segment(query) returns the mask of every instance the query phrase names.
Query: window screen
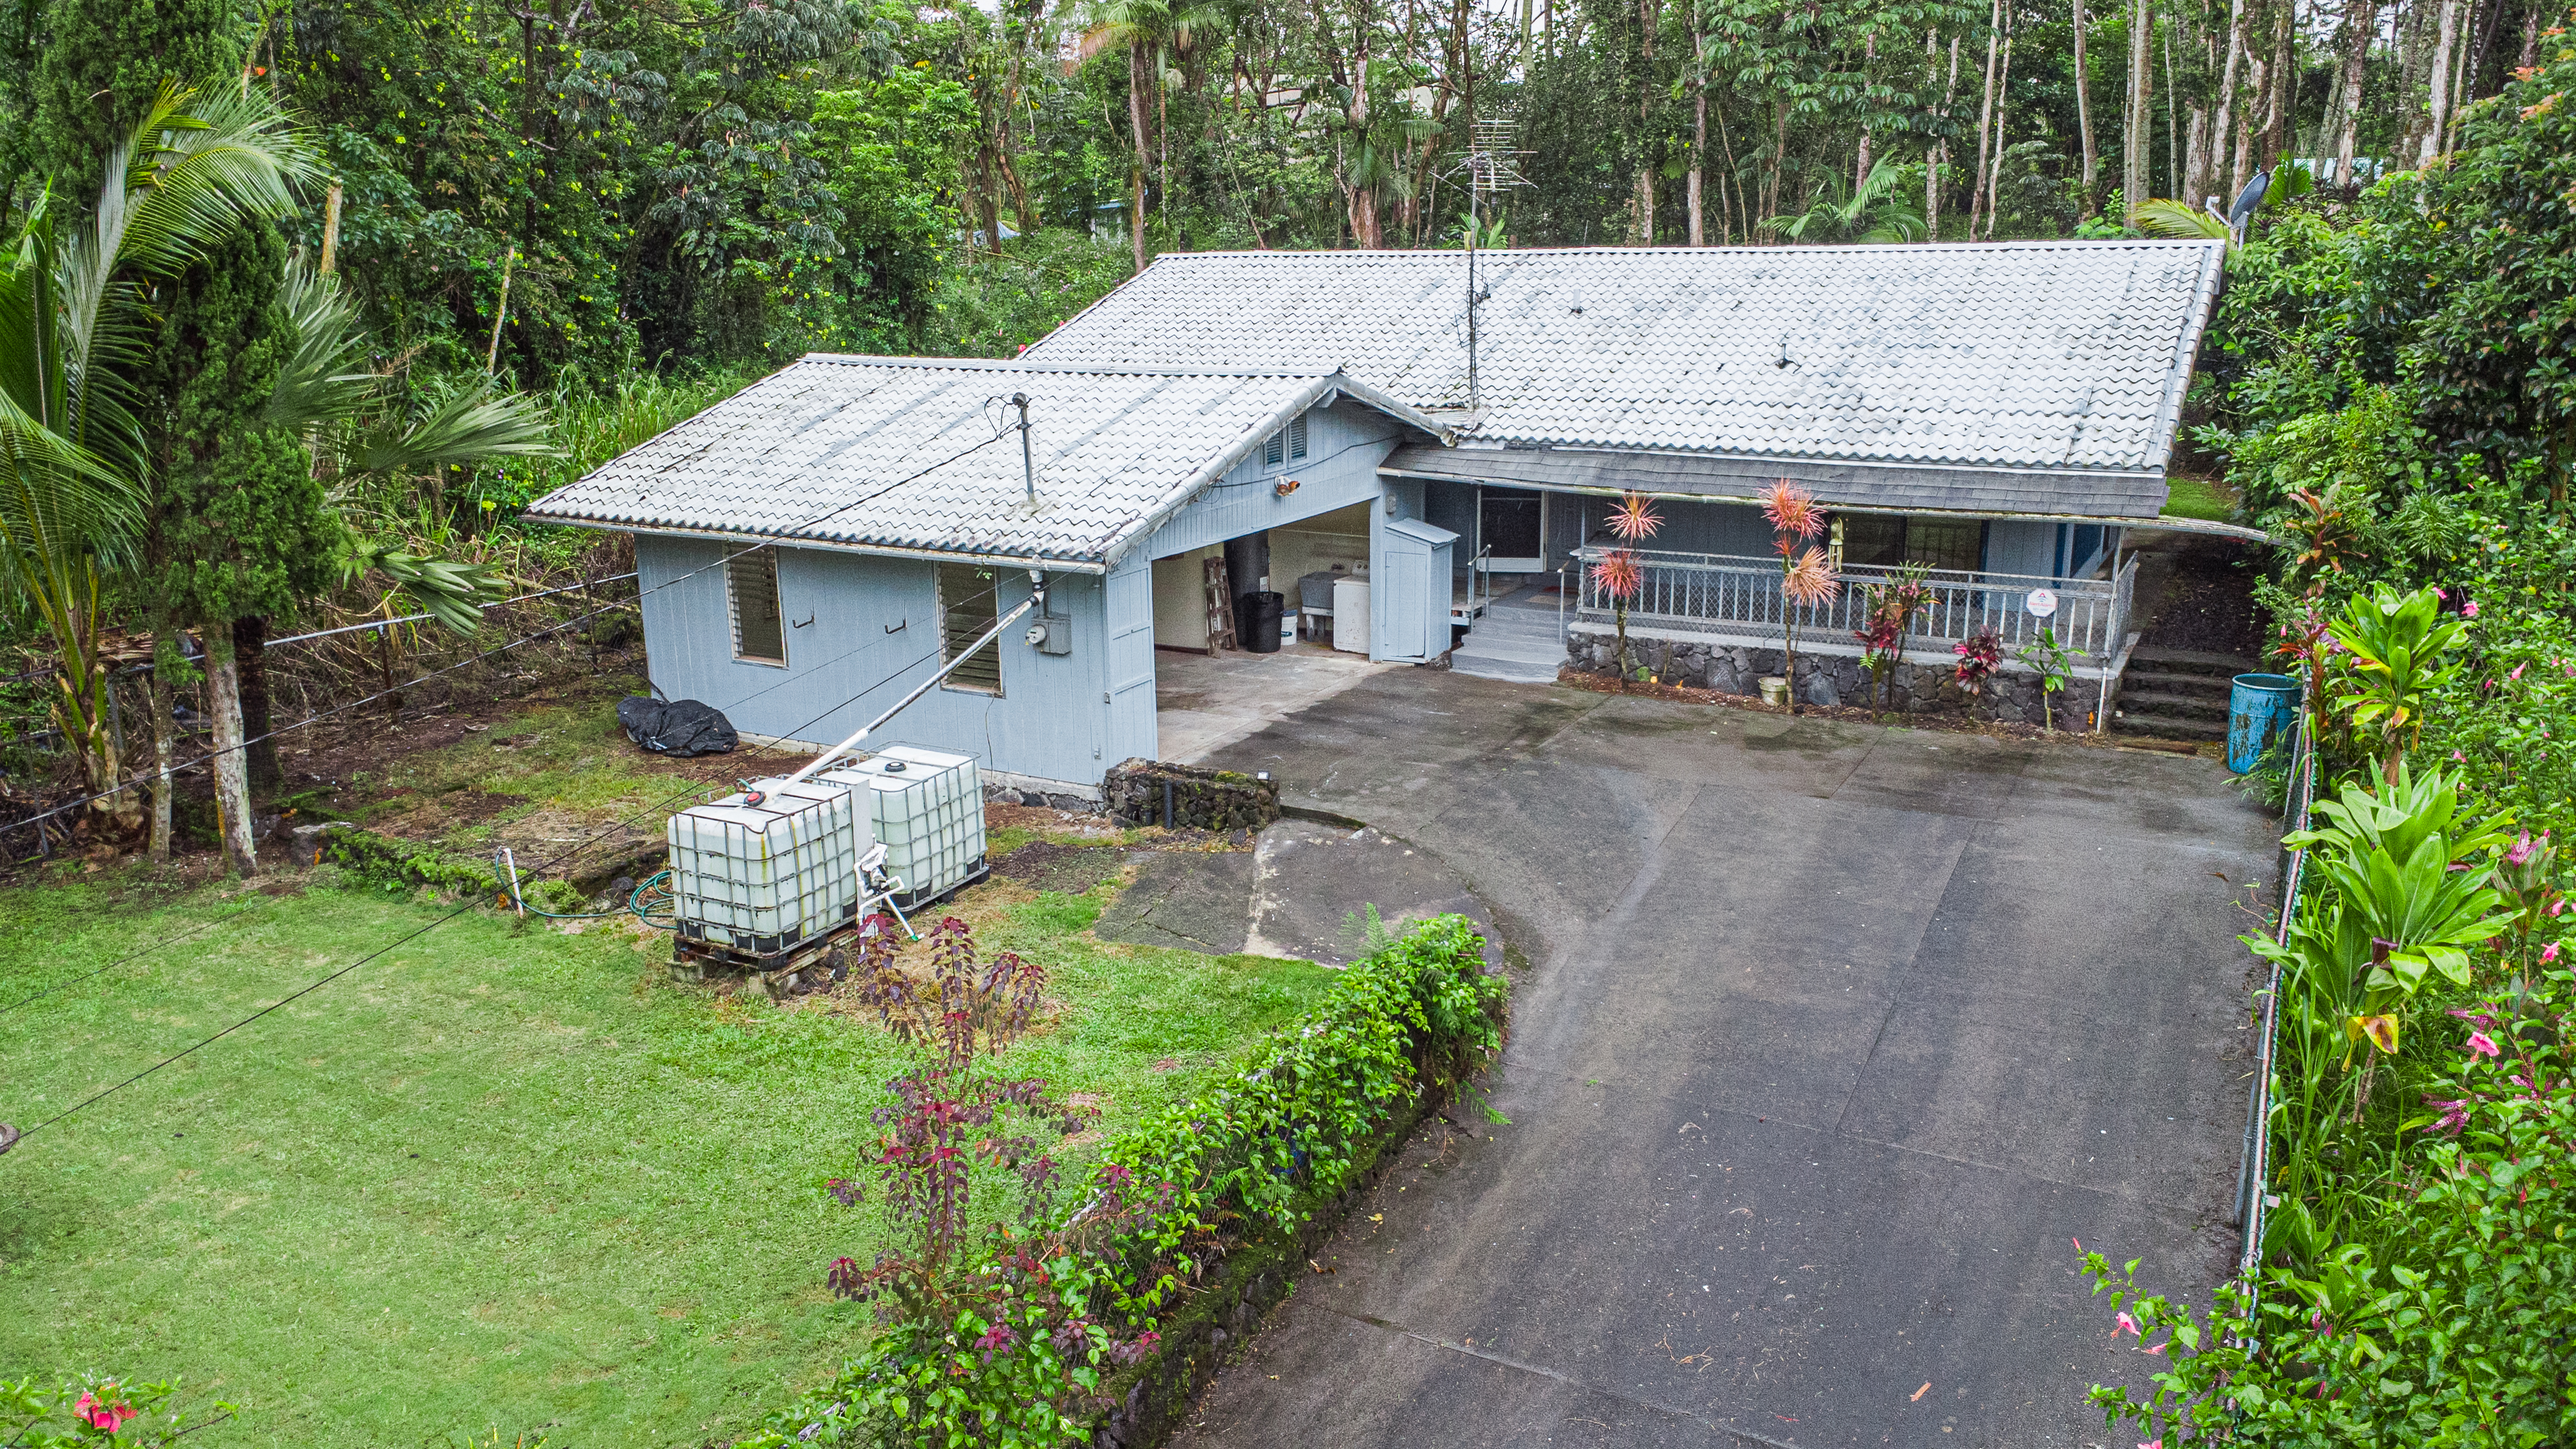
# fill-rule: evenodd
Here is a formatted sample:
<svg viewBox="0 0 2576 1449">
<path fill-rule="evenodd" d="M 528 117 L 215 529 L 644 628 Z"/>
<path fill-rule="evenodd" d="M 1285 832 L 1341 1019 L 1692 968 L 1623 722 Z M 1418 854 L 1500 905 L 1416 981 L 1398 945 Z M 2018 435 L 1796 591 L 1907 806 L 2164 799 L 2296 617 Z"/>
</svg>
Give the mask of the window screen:
<svg viewBox="0 0 2576 1449">
<path fill-rule="evenodd" d="M 1290 422 L 1286 431 L 1287 454 L 1290 461 L 1304 460 L 1308 454 L 1307 417 L 1301 414 Z"/>
<path fill-rule="evenodd" d="M 996 571 L 969 565 L 942 564 L 935 566 L 943 662 L 953 660 L 992 627 L 998 615 Z M 943 687 L 1001 694 L 999 641 L 986 645 L 949 675 Z"/>
<path fill-rule="evenodd" d="M 734 654 L 737 659 L 784 665 L 787 661 L 777 582 L 775 549 L 763 547 L 742 553 L 727 560 L 726 571 L 732 619 Z"/>
<path fill-rule="evenodd" d="M 1973 572 L 1981 569 L 1985 526 L 1982 521 L 1958 521 L 1911 518 L 1907 520 L 1905 555 L 1908 561 L 1924 563 L 1939 569 Z"/>
<path fill-rule="evenodd" d="M 1939 569 L 1972 572 L 1981 570 L 1984 522 L 1856 513 L 1839 515 L 1844 528 L 1843 560 L 1846 567 L 1892 567 L 1907 563 L 1919 563 Z"/>
</svg>

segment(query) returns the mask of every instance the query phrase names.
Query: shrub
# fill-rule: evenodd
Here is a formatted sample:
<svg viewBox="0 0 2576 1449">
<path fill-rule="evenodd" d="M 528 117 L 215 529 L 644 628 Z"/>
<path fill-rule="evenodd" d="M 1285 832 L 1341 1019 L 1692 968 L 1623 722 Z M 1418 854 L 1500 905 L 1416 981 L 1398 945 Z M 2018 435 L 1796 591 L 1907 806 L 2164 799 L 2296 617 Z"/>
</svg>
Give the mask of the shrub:
<svg viewBox="0 0 2576 1449">
<path fill-rule="evenodd" d="M 1364 1170 L 1402 1104 L 1461 1082 L 1500 1050 L 1507 983 L 1483 970 L 1483 940 L 1462 916 L 1417 923 L 1341 974 L 1315 1012 L 1262 1040 L 1224 1089 L 1156 1115 L 1114 1138 L 1083 1187 L 1031 1224 L 992 1228 L 985 1253 L 956 1259 L 935 1286 L 926 1285 L 918 1258 L 869 1270 L 836 1263 L 835 1279 L 859 1290 L 901 1284 L 888 1325 L 835 1379 L 776 1414 L 736 1449 L 782 1449 L 795 1443 L 1054 1446 L 1080 1437 L 1079 1411 L 1107 1371 L 1153 1350 L 1157 1313 L 1185 1281 L 1200 1278 L 1233 1247 L 1292 1231 Z M 877 985 L 890 1024 L 907 1019 L 905 1001 L 934 1000 L 963 1022 L 1014 1020 L 1024 967 L 973 969 L 970 955 L 933 973 L 948 986 Z M 896 1125 L 988 1095 L 970 1090 L 913 1099 L 898 1083 L 899 1104 L 879 1115 Z M 1042 1103 L 1044 1086 L 992 1077 L 994 1101 Z M 899 1129 L 880 1156 L 914 1178 L 920 1154 Z M 1031 1149 L 992 1130 L 1032 1185 L 1051 1180 L 1051 1170 L 1030 1174 Z"/>
</svg>

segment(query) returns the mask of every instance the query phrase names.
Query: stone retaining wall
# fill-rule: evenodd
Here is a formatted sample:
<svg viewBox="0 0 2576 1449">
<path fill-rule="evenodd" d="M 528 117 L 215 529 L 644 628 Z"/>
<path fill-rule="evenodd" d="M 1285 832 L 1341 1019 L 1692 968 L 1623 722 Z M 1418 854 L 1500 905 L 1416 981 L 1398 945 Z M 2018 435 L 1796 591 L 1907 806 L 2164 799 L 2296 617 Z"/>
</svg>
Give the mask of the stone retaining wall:
<svg viewBox="0 0 2576 1449">
<path fill-rule="evenodd" d="M 2008 663 L 1973 696 L 1958 687 L 1952 666 L 1900 662 L 1895 671 L 1895 706 L 1900 712 L 1963 714 L 1976 719 L 2040 725 L 2043 717 L 2039 676 Z M 1759 695 L 1759 679 L 1781 674 L 1782 649 L 1741 646 L 1721 640 L 1681 640 L 1642 636 L 1632 631 L 1629 640 L 1630 662 L 1651 669 L 1662 682 L 1750 697 Z M 1810 652 L 1801 648 L 1798 688 L 1803 702 L 1822 707 L 1880 708 L 1873 681 L 1855 656 Z M 1615 677 L 1616 634 L 1587 625 L 1569 630 L 1568 666 L 1585 673 Z M 2085 730 L 2101 699 L 2097 680 L 2071 679 L 2055 700 L 2059 728 Z"/>
<path fill-rule="evenodd" d="M 1165 788 L 1170 786 L 1171 826 L 1220 831 L 1261 828 L 1280 818 L 1279 794 L 1277 782 L 1247 774 L 1133 758 L 1110 769 L 1102 786 L 1109 814 L 1135 826 L 1164 825 Z"/>
</svg>

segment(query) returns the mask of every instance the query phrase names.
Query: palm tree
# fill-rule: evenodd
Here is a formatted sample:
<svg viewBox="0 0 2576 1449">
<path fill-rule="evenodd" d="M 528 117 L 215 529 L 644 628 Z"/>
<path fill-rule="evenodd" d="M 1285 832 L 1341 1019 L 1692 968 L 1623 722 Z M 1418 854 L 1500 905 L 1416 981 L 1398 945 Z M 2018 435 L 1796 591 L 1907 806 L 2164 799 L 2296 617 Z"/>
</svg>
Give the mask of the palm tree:
<svg viewBox="0 0 2576 1449">
<path fill-rule="evenodd" d="M 1795 216 L 1771 217 L 1765 225 L 1792 242 L 1825 244 L 1848 243 L 1875 244 L 1922 241 L 1927 233 L 1922 213 L 1898 192 L 1902 169 L 1891 159 L 1883 158 L 1873 164 L 1857 189 L 1847 196 L 1842 194 L 1842 178 L 1837 174 L 1828 179 L 1806 211 Z"/>
<path fill-rule="evenodd" d="M 13 590 L 43 621 L 56 646 L 60 691 L 55 710 L 93 795 L 114 790 L 120 775 L 107 719 L 108 683 L 99 649 L 102 594 L 116 570 L 131 562 L 149 488 L 140 430 L 130 409 L 130 375 L 149 331 L 149 285 L 176 275 L 247 219 L 283 215 L 291 206 L 290 184 L 313 171 L 311 147 L 261 91 L 202 93 L 166 82 L 129 136 L 110 156 L 100 194 L 83 215 L 58 219 L 50 194 L 33 212 L 0 269 L 0 586 Z M 120 792 L 96 802 L 98 809 L 131 821 L 136 807 Z"/>
<path fill-rule="evenodd" d="M 1175 47 L 1186 49 L 1194 31 L 1221 23 L 1222 16 L 1215 6 L 1182 0 L 1090 0 L 1090 19 L 1094 31 L 1082 50 L 1087 58 L 1101 44 L 1124 45 L 1128 54 L 1130 123 L 1133 154 L 1131 174 L 1131 239 L 1136 270 L 1141 273 L 1147 263 L 1145 235 L 1146 180 L 1155 169 L 1152 157 L 1153 128 L 1147 122 L 1147 99 L 1150 91 L 1159 116 L 1164 93 L 1176 77 L 1168 58 Z"/>
</svg>

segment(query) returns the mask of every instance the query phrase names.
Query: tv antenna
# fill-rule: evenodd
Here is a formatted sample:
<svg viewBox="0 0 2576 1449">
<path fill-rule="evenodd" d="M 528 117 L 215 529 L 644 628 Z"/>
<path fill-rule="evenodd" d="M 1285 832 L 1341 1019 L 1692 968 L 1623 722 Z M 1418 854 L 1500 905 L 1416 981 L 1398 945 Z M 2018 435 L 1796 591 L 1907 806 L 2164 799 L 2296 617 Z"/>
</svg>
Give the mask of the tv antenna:
<svg viewBox="0 0 2576 1449">
<path fill-rule="evenodd" d="M 1470 127 L 1469 146 L 1459 168 L 1468 175 L 1470 206 L 1467 230 L 1468 282 L 1466 317 L 1468 352 L 1468 404 L 1471 409 L 1481 408 L 1477 309 L 1485 297 L 1479 278 L 1478 254 L 1482 240 L 1482 202 L 1487 195 L 1528 184 L 1518 171 L 1518 158 L 1529 153 L 1514 148 L 1514 123 L 1508 120 L 1475 121 Z"/>
</svg>

